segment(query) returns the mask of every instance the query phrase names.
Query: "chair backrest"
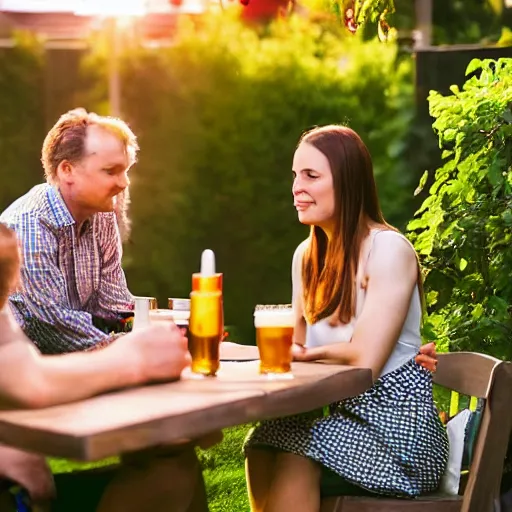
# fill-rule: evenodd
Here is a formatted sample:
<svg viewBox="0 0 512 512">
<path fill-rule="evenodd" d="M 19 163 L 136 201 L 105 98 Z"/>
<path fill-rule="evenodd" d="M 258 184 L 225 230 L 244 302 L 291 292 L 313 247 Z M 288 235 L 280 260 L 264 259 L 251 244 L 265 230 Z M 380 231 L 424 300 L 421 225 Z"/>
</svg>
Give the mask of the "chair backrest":
<svg viewBox="0 0 512 512">
<path fill-rule="evenodd" d="M 475 447 L 467 484 L 464 494 L 461 512 L 486 512 L 492 510 L 494 500 L 498 496 L 506 451 L 512 428 L 512 363 L 502 361 L 483 354 L 461 352 L 438 355 L 438 368 L 434 376 L 434 383 L 463 394 L 485 399 L 485 406 Z"/>
</svg>

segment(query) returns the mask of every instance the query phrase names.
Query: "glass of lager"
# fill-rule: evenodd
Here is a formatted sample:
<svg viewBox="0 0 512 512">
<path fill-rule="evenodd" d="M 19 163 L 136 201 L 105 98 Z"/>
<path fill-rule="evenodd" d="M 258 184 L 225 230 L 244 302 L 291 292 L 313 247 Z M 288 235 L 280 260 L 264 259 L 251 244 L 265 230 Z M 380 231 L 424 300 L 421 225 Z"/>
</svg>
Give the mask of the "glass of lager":
<svg viewBox="0 0 512 512">
<path fill-rule="evenodd" d="M 294 378 L 291 372 L 292 350 L 294 323 L 294 315 L 291 305 L 257 305 L 254 314 L 254 318 L 256 333 L 256 339 L 260 357 L 260 373 L 265 374 L 270 378 L 280 379 L 281 378 Z"/>
</svg>

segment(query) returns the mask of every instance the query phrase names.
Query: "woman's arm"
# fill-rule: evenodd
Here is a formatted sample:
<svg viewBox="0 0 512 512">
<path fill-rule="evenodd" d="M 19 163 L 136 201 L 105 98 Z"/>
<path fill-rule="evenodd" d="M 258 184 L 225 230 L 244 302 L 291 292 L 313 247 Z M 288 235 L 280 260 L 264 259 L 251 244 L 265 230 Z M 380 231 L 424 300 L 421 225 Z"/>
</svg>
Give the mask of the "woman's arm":
<svg viewBox="0 0 512 512">
<path fill-rule="evenodd" d="M 295 359 L 302 361 L 325 359 L 335 360 L 339 363 L 371 368 L 375 380 L 379 375 L 394 349 L 408 312 L 412 294 L 415 288 L 418 270 L 416 257 L 412 249 L 406 241 L 395 235 L 391 237 L 376 237 L 367 269 L 368 281 L 364 306 L 356 324 L 351 343 L 336 343 L 329 345 L 296 351 Z"/>
</svg>

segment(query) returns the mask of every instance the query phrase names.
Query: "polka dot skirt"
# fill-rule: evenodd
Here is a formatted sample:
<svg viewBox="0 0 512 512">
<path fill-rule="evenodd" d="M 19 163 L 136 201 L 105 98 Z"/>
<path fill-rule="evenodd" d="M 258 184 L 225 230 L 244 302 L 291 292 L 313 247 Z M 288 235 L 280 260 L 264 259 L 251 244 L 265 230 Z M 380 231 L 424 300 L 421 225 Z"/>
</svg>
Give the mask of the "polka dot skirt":
<svg viewBox="0 0 512 512">
<path fill-rule="evenodd" d="M 361 395 L 331 404 L 327 415 L 313 414 L 298 415 L 264 422 L 253 430 L 246 441 L 245 448 L 265 445 L 313 459 L 330 469 L 345 479 L 370 491 L 390 496 L 411 497 L 433 491 L 437 488 L 446 465 L 448 453 L 448 442 L 445 429 L 439 419 L 432 397 L 432 374 L 412 361 L 385 375 L 375 382 L 374 386 Z"/>
</svg>

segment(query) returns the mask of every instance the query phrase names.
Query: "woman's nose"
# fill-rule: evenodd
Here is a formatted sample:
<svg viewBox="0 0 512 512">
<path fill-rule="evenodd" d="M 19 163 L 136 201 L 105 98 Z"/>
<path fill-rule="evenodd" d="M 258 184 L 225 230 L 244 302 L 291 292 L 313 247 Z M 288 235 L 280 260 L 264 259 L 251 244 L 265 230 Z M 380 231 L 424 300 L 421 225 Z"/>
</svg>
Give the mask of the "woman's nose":
<svg viewBox="0 0 512 512">
<path fill-rule="evenodd" d="M 292 193 L 294 196 L 299 194 L 300 193 L 304 191 L 303 186 L 301 181 L 299 177 L 296 177 L 293 182 L 292 187 Z"/>
</svg>

